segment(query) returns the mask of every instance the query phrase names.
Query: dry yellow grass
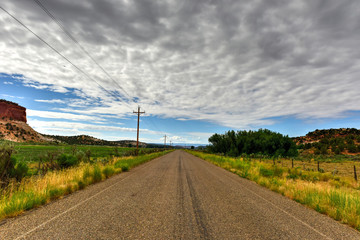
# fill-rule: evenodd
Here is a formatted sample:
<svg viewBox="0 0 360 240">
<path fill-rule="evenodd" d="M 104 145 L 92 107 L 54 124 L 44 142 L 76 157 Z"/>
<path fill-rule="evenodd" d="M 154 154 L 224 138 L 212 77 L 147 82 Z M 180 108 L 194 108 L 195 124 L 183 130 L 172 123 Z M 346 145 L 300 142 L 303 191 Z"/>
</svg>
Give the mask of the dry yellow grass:
<svg viewBox="0 0 360 240">
<path fill-rule="evenodd" d="M 352 161 L 333 162 L 321 161 L 320 162 L 320 168 L 322 168 L 325 172 L 334 173 L 339 176 L 354 177 L 354 164 L 359 174 L 360 172 L 360 163 Z M 311 160 L 307 161 L 294 160 L 294 168 L 298 167 L 304 170 L 310 170 L 317 171 L 317 167 L 318 167 L 316 159 L 309 159 Z M 283 167 L 291 168 L 292 166 L 292 161 L 289 159 L 280 159 L 276 161 L 276 164 Z M 262 161 L 269 163 L 273 164 L 273 160 L 269 159 L 262 159 Z M 260 161 L 260 159 L 254 159 L 252 160 Z"/>
</svg>

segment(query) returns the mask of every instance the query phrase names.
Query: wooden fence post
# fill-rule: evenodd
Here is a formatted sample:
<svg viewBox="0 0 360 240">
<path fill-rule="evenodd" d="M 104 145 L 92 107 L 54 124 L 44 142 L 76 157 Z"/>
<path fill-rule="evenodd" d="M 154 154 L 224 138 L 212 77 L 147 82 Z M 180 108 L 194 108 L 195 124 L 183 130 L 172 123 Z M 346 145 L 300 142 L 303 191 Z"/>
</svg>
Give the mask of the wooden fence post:
<svg viewBox="0 0 360 240">
<path fill-rule="evenodd" d="M 354 177 L 357 182 L 357 175 L 356 170 L 356 166 L 354 164 Z"/>
<path fill-rule="evenodd" d="M 292 168 L 294 168 L 294 159 L 292 157 Z"/>
<path fill-rule="evenodd" d="M 317 169 L 318 167 L 318 172 L 320 172 L 319 162 L 318 160 Z"/>
</svg>

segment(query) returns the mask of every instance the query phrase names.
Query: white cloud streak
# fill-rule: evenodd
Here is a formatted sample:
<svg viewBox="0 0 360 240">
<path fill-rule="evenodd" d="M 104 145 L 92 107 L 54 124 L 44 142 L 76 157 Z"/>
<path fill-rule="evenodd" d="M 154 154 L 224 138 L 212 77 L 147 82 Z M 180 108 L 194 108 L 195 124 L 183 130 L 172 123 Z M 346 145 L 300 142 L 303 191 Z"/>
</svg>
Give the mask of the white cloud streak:
<svg viewBox="0 0 360 240">
<path fill-rule="evenodd" d="M 27 109 L 27 116 L 32 117 L 36 117 L 54 119 L 65 119 L 75 121 L 101 121 L 104 119 L 95 116 L 81 115 L 69 113 L 57 112 L 47 111 L 43 111 Z"/>
<path fill-rule="evenodd" d="M 75 122 L 57 121 L 45 121 L 34 119 L 29 119 L 29 124 L 35 129 L 42 133 L 46 132 L 59 130 L 63 129 L 65 131 L 70 131 L 74 133 L 83 132 L 89 132 L 89 131 L 93 133 L 98 131 L 103 132 L 129 132 L 134 133 L 138 130 L 135 128 L 120 127 L 116 126 L 102 125 L 91 124 Z M 141 133 L 157 135 L 162 133 L 145 129 L 141 129 Z M 70 134 L 73 135 L 75 134 Z"/>
<path fill-rule="evenodd" d="M 34 101 L 38 102 L 47 103 L 55 103 L 62 104 L 66 103 L 64 100 L 58 99 L 44 100 L 46 99 L 35 99 Z"/>
</svg>

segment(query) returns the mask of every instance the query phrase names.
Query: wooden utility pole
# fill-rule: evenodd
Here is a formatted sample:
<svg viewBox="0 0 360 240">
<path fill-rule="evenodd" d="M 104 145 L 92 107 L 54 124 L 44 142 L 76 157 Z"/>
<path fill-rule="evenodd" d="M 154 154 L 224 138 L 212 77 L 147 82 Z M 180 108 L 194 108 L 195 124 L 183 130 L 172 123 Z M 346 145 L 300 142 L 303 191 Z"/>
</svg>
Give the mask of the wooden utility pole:
<svg viewBox="0 0 360 240">
<path fill-rule="evenodd" d="M 137 143 L 136 147 L 137 145 L 136 155 L 138 155 L 138 151 L 139 139 L 139 129 L 140 115 L 145 113 L 145 111 L 141 112 L 140 111 L 140 106 L 138 106 L 138 111 L 136 112 L 134 111 L 132 112 L 138 114 L 137 130 Z"/>
<path fill-rule="evenodd" d="M 164 136 L 164 149 L 166 149 L 166 140 L 167 136 L 165 134 Z"/>
</svg>

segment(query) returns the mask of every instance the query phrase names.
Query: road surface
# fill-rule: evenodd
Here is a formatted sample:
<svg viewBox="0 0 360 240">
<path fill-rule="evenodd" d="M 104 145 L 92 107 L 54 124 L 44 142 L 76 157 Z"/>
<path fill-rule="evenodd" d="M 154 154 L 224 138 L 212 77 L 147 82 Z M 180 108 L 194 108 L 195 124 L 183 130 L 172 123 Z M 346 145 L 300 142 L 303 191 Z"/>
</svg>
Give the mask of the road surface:
<svg viewBox="0 0 360 240">
<path fill-rule="evenodd" d="M 222 239 L 360 239 L 359 232 L 271 191 L 182 151 L 176 151 L 138 167 L 128 172 L 118 175 L 42 207 L 31 211 L 19 217 L 5 220 L 0 224 L 0 239 Z"/>
</svg>

